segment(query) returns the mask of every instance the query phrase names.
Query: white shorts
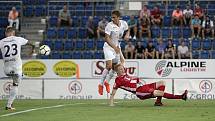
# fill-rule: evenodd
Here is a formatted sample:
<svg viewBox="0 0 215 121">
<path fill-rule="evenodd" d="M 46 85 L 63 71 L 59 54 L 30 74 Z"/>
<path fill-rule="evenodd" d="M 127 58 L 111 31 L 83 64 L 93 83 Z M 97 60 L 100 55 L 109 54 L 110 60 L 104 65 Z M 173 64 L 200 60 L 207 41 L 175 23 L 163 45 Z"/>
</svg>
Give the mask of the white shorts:
<svg viewBox="0 0 215 121">
<path fill-rule="evenodd" d="M 123 56 L 123 55 L 121 51 L 120 49 L 120 54 L 116 54 L 115 50 L 112 48 L 108 46 L 104 46 L 103 48 L 105 61 L 112 60 L 114 64 L 115 63 L 120 63 L 120 55 Z"/>
</svg>

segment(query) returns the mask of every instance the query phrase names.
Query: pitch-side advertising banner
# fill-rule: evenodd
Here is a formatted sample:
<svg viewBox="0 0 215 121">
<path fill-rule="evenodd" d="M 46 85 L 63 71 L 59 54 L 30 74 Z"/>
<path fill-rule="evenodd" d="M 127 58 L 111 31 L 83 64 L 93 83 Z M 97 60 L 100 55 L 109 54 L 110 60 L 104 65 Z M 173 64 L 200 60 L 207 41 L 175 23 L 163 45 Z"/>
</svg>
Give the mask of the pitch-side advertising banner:
<svg viewBox="0 0 215 121">
<path fill-rule="evenodd" d="M 126 60 L 125 66 L 126 72 L 130 75 L 148 78 L 215 78 L 215 60 L 211 59 L 205 60 L 207 59 L 196 60 L 198 59 L 192 60 L 193 59 L 185 60 L 184 59 L 178 60 L 174 59 L 168 60 L 162 60 L 156 59 L 152 60 L 148 59 L 149 60 L 140 59 L 142 60 Z M 102 60 L 93 60 L 23 60 L 23 74 L 25 78 L 71 78 L 100 78 L 103 71 L 105 67 L 105 62 Z M 5 77 L 3 69 L 3 63 L 4 62 L 0 61 L 0 77 Z"/>
<path fill-rule="evenodd" d="M 58 80 L 60 79 L 50 80 L 51 79 L 45 81 L 45 83 L 44 87 L 45 87 L 44 93 L 45 99 L 87 99 L 85 100 L 94 99 L 107 99 L 107 94 L 105 88 L 104 89 L 104 93 L 103 95 L 99 95 L 98 92 L 98 87 L 99 79 L 68 79 Z M 127 92 L 121 89 L 118 89 L 118 90 L 115 97 L 117 99 L 137 99 L 136 95 L 133 94 L 129 92 Z M 172 92 L 172 81 L 170 80 L 165 80 L 167 87 L 166 86 L 166 91 L 170 93 Z M 156 80 L 148 79 L 143 81 L 144 84 L 152 83 L 160 80 Z M 112 88 L 113 82 L 114 80 L 111 80 L 111 86 Z"/>
<path fill-rule="evenodd" d="M 174 90 L 175 88 L 175 93 L 178 94 L 184 92 L 185 89 L 187 89 L 189 93 L 188 94 L 188 99 L 215 99 L 215 79 L 176 79 L 175 81 L 175 85 Z"/>
<path fill-rule="evenodd" d="M 42 80 L 40 79 L 25 79 L 23 80 L 19 83 L 18 94 L 16 97 L 16 99 L 42 99 Z M 9 94 L 12 87 L 12 80 L 10 79 L 0 79 L 0 99 L 7 99 L 9 98 Z"/>
</svg>

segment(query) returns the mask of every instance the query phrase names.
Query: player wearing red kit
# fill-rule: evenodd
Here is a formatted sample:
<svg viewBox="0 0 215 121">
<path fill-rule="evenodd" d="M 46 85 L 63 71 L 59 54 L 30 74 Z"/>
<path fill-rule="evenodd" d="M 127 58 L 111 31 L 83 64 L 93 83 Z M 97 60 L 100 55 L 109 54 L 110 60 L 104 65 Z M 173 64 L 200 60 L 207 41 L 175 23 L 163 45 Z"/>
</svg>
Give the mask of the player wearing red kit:
<svg viewBox="0 0 215 121">
<path fill-rule="evenodd" d="M 117 65 L 115 69 L 116 69 L 117 75 L 117 79 L 116 77 L 115 81 L 110 99 L 110 106 L 111 106 L 115 105 L 113 104 L 114 96 L 118 88 L 128 91 L 134 94 L 136 94 L 137 97 L 142 100 L 152 98 L 158 97 L 154 105 L 157 106 L 162 106 L 161 98 L 164 97 L 168 99 L 179 99 L 186 100 L 188 91 L 186 89 L 185 92 L 181 95 L 175 95 L 164 92 L 165 88 L 165 84 L 164 81 L 161 81 L 149 84 L 143 84 L 139 78 L 137 77 L 132 77 L 126 74 L 123 66 L 121 65 Z"/>
</svg>

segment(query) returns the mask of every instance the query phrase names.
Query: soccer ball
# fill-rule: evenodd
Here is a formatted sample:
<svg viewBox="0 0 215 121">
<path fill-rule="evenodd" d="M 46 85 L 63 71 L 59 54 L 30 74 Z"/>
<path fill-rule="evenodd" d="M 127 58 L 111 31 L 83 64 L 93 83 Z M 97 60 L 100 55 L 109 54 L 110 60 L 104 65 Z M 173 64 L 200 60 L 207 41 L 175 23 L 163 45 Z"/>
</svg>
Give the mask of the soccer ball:
<svg viewBox="0 0 215 121">
<path fill-rule="evenodd" d="M 40 53 L 42 55 L 49 55 L 51 51 L 50 47 L 47 45 L 44 45 L 40 46 L 39 54 Z"/>
</svg>

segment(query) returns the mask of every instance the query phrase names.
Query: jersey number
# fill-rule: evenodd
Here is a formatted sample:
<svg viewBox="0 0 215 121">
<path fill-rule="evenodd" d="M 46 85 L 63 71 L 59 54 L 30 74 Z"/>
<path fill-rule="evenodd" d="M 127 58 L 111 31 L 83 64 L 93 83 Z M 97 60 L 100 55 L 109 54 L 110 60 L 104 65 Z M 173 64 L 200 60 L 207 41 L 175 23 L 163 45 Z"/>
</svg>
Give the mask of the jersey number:
<svg viewBox="0 0 215 121">
<path fill-rule="evenodd" d="M 6 45 L 4 47 L 6 50 L 6 52 L 4 56 L 6 57 L 10 57 L 12 55 L 13 56 L 17 55 L 18 51 L 17 49 L 17 45 L 15 44 L 10 45 L 12 46 Z M 12 51 L 10 54 L 11 49 Z"/>
</svg>

